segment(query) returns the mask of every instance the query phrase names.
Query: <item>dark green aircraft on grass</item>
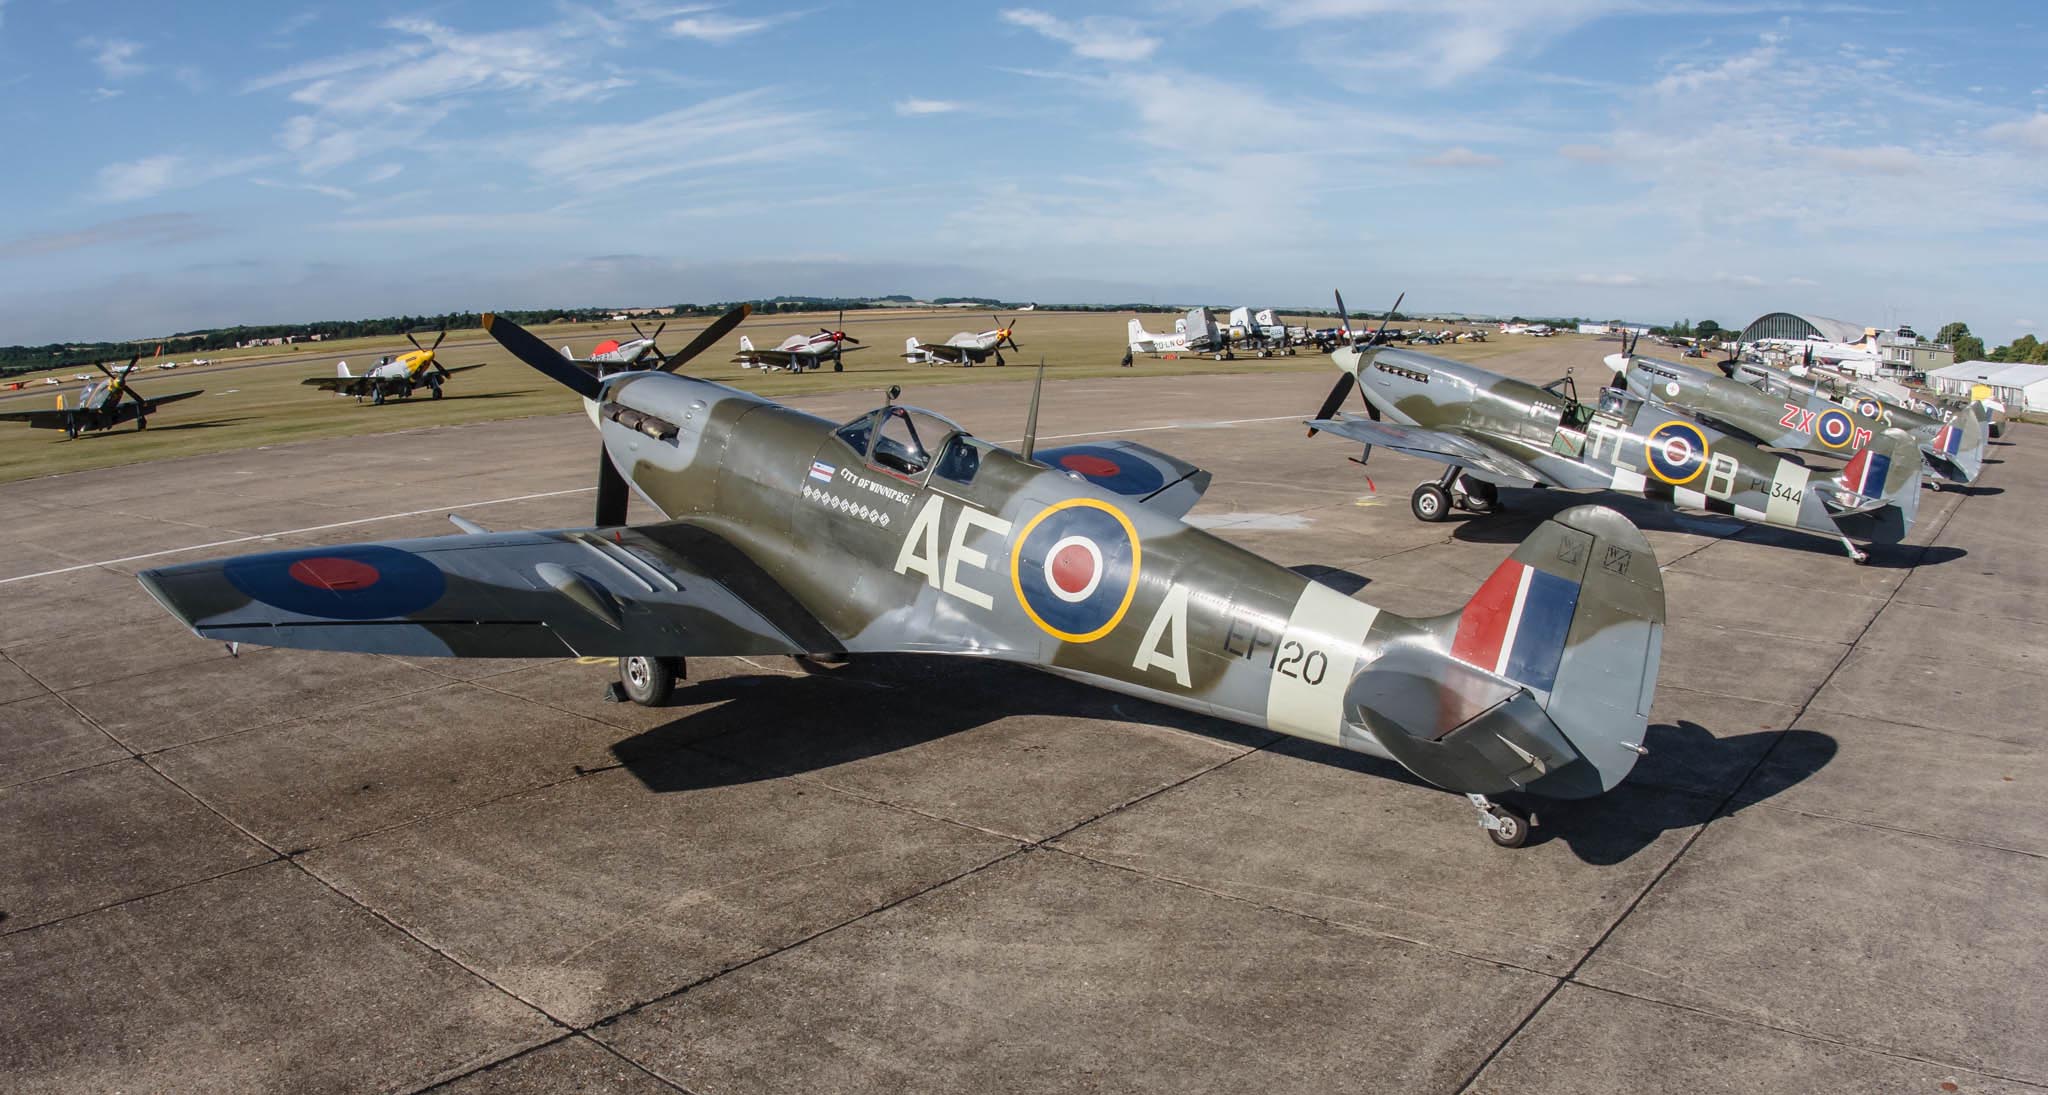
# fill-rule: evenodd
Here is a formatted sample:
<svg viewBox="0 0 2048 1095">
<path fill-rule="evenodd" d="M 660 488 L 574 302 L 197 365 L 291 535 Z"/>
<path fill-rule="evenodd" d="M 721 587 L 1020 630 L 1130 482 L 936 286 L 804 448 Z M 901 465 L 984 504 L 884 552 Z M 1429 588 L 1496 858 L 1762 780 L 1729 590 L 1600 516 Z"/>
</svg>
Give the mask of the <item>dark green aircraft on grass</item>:
<svg viewBox="0 0 2048 1095">
<path fill-rule="evenodd" d="M 1514 792 L 1561 799 L 1594 796 L 1621 783 L 1641 753 L 1661 645 L 1665 603 L 1657 563 L 1639 530 L 1608 508 L 1576 507 L 1539 526 L 1456 613 L 1408 620 L 1337 592 L 1182 521 L 1210 481 L 1207 472 L 1128 440 L 1007 451 L 928 411 L 891 402 L 845 423 L 829 421 L 718 383 L 672 373 L 745 317 L 741 307 L 655 370 L 593 376 L 509 321 L 485 315 L 485 327 L 518 358 L 581 395 L 602 439 L 592 528 L 462 535 L 269 553 L 148 570 L 139 579 L 172 614 L 211 639 L 313 649 L 475 657 L 618 656 L 626 695 L 646 705 L 665 702 L 691 656 L 778 654 L 834 660 L 881 652 L 983 657 L 1025 665 L 1133 696 L 1392 760 L 1434 784 L 1469 796 L 1492 840 L 1511 847 L 1527 839 L 1529 816 L 1488 796 Z M 659 509 L 662 520 L 626 527 L 629 489 Z"/>
</svg>

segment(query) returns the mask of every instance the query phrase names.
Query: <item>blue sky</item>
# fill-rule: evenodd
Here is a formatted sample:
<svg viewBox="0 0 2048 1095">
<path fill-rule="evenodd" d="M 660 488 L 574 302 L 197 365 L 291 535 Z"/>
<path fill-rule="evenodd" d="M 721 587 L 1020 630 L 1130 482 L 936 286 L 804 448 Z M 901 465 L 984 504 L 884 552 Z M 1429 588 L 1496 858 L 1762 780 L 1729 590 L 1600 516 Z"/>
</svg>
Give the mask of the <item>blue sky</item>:
<svg viewBox="0 0 2048 1095">
<path fill-rule="evenodd" d="M 1406 290 L 1411 308 L 1741 321 L 1780 307 L 1873 324 L 1964 319 L 1996 345 L 2048 321 L 2048 12 L 2032 0 L 1967 4 L 1602 0 L 1168 0 L 1123 6 L 830 3 L 764 6 L 601 0 L 573 3 L 149 4 L 0 0 L 0 120 L 14 154 L 0 204 L 0 344 L 152 334 L 227 324 L 558 304 L 654 304 L 769 294 L 953 293 L 1044 300 L 1321 304 L 1336 285 L 1362 310 Z"/>
</svg>

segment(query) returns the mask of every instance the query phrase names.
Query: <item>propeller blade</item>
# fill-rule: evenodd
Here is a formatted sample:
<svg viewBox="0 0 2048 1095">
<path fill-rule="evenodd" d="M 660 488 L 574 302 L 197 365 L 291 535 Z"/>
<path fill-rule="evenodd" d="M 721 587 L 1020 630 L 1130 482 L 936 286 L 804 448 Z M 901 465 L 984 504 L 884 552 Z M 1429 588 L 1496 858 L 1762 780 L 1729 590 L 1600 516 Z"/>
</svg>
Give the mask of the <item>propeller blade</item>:
<svg viewBox="0 0 2048 1095">
<path fill-rule="evenodd" d="M 1343 336 L 1347 343 L 1351 342 L 1352 337 L 1349 327 L 1347 315 L 1340 291 L 1333 291 Z"/>
<path fill-rule="evenodd" d="M 645 340 L 647 337 L 639 327 L 636 321 L 629 321 L 629 326 L 635 333 L 637 338 Z"/>
<path fill-rule="evenodd" d="M 593 525 L 600 528 L 623 526 L 626 522 L 629 498 L 627 481 L 601 444 L 600 461 Z"/>
<path fill-rule="evenodd" d="M 850 343 L 857 345 L 861 345 L 861 340 L 853 336 L 845 334 L 843 331 L 838 333 L 838 340 Z"/>
<path fill-rule="evenodd" d="M 1405 290 L 1397 298 L 1394 306 L 1390 309 L 1373 335 L 1371 344 L 1377 344 L 1391 319 L 1392 315 L 1397 313 L 1401 304 L 1405 299 Z"/>
<path fill-rule="evenodd" d="M 1335 414 L 1356 383 L 1356 376 L 1347 370 L 1341 374 L 1315 416 L 1317 420 L 1328 419 Z M 1308 436 L 1313 436 L 1319 431 L 1311 426 Z"/>
<path fill-rule="evenodd" d="M 438 347 L 445 338 L 447 331 L 445 324 L 437 335 L 432 345 L 429 349 L 430 352 Z"/>
<path fill-rule="evenodd" d="M 666 320 L 658 324 L 653 336 L 648 336 L 648 340 L 651 342 L 657 341 L 665 329 Z"/>
<path fill-rule="evenodd" d="M 424 347 L 421 346 L 411 332 L 407 331 L 405 335 L 409 342 L 414 346 L 415 350 L 424 351 Z"/>
<path fill-rule="evenodd" d="M 551 348 L 544 342 L 513 322 L 487 312 L 482 314 L 481 321 L 484 329 L 517 359 L 586 398 L 595 399 L 603 389 L 598 378 Z"/>
<path fill-rule="evenodd" d="M 673 355 L 662 355 L 660 371 L 673 372 L 722 338 L 747 318 L 752 313 L 752 304 L 744 303 L 726 313 L 708 327 L 680 351 Z"/>
</svg>

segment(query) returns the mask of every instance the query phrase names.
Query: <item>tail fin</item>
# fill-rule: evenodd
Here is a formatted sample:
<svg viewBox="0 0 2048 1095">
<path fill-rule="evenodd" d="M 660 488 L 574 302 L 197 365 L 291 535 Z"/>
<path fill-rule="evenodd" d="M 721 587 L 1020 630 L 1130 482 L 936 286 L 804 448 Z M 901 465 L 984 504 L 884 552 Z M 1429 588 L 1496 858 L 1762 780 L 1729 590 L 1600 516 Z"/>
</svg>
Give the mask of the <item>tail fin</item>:
<svg viewBox="0 0 2048 1095">
<path fill-rule="evenodd" d="M 336 377 L 340 378 L 350 378 L 352 374 L 345 360 L 337 363 Z"/>
<path fill-rule="evenodd" d="M 1925 450 L 1944 478 L 1967 484 L 1973 482 L 1981 472 L 1984 450 L 1989 438 L 1990 412 L 1982 403 L 1973 402 L 1958 412 L 1952 421 L 1937 430 Z"/>
<path fill-rule="evenodd" d="M 1134 343 L 1148 340 L 1149 336 L 1139 319 L 1133 318 L 1128 321 L 1127 330 L 1129 341 Z"/>
<path fill-rule="evenodd" d="M 914 336 L 906 337 L 906 356 L 914 355 L 919 350 L 920 342 L 918 338 Z"/>
<path fill-rule="evenodd" d="M 1453 791 L 1488 794 L 1518 789 L 1561 799 L 1593 796 L 1622 783 L 1641 754 L 1660 658 L 1666 604 L 1658 564 L 1644 535 L 1612 508 L 1579 505 L 1543 523 L 1498 567 L 1461 611 L 1417 623 L 1433 641 L 1397 648 L 1369 665 L 1349 684 L 1346 709 L 1394 758 L 1421 777 Z"/>
<path fill-rule="evenodd" d="M 748 336 L 742 335 L 740 339 L 739 348 L 741 352 L 752 352 L 755 348 Z"/>
<path fill-rule="evenodd" d="M 564 358 L 570 360 L 575 360 L 571 347 L 564 344 L 561 348 L 561 353 Z"/>
<path fill-rule="evenodd" d="M 1919 444 L 1903 430 L 1895 428 L 1885 430 L 1866 447 L 1856 452 L 1837 477 L 1818 485 L 1836 524 L 1845 535 L 1877 543 L 1898 543 L 1908 534 L 1917 513 L 1924 462 Z"/>
</svg>

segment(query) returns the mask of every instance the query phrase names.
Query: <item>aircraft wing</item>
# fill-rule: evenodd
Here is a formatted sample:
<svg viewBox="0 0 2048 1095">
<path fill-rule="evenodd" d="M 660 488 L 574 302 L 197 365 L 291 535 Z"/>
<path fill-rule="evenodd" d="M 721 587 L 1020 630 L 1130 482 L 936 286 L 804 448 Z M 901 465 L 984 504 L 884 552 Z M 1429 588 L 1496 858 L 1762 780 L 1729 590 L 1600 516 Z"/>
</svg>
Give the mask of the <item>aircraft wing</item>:
<svg viewBox="0 0 2048 1095">
<path fill-rule="evenodd" d="M 436 369 L 446 374 L 453 374 L 474 369 L 483 367 L 490 363 L 477 363 L 473 364 Z"/>
<path fill-rule="evenodd" d="M 1180 518 L 1198 502 L 1211 482 L 1211 473 L 1161 451 L 1127 440 L 1105 440 L 1036 451 L 1034 458 L 1054 468 L 1082 478 L 1144 506 Z"/>
<path fill-rule="evenodd" d="M 364 389 L 360 386 L 369 378 L 361 376 L 342 377 L 334 376 L 305 378 L 302 382 L 303 385 L 316 387 L 324 391 L 348 394 L 355 394 Z"/>
<path fill-rule="evenodd" d="M 204 390 L 193 390 L 165 396 L 155 397 L 146 397 L 144 401 L 151 411 L 162 405 L 194 397 L 201 394 Z"/>
<path fill-rule="evenodd" d="M 941 359 L 956 362 L 964 360 L 966 355 L 962 348 L 945 344 L 931 344 L 919 343 L 915 352 L 924 354 Z M 908 352 L 903 356 L 911 356 Z"/>
<path fill-rule="evenodd" d="M 1467 434 L 1380 422 L 1345 414 L 1336 419 L 1318 419 L 1307 423 L 1312 429 L 1337 435 L 1369 445 L 1384 447 L 1408 454 L 1481 472 L 1493 479 L 1559 486 L 1563 485 L 1496 447 Z"/>
<path fill-rule="evenodd" d="M 62 409 L 47 408 L 37 410 L 0 412 L 0 421 L 19 422 L 27 423 L 31 428 L 44 429 L 64 429 L 68 412 Z"/>
<path fill-rule="evenodd" d="M 794 352 L 775 349 L 754 349 L 739 352 L 731 361 L 735 363 L 754 362 L 765 362 L 778 365 L 786 365 L 799 355 Z"/>
<path fill-rule="evenodd" d="M 159 602 L 202 637 L 294 648 L 425 656 L 532 657 L 641 655 L 662 656 L 835 653 L 844 649 L 837 639 L 775 581 L 723 537 L 698 524 L 675 522 L 635 529 L 530 531 L 462 535 L 283 551 L 198 562 L 144 571 L 137 578 Z"/>
</svg>

